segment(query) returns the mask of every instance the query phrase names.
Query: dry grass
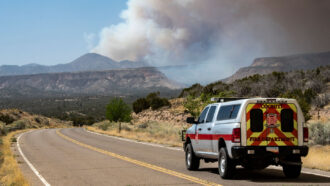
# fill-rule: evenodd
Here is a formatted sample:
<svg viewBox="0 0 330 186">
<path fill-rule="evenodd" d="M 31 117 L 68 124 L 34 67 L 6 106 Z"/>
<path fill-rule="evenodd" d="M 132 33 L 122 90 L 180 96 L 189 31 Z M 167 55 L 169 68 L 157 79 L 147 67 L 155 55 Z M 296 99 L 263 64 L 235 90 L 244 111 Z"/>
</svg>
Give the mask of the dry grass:
<svg viewBox="0 0 330 186">
<path fill-rule="evenodd" d="M 102 121 L 104 122 L 97 123 L 92 126 L 85 127 L 87 129 L 96 132 L 104 134 L 132 139 L 140 141 L 147 142 L 162 144 L 171 146 L 180 147 L 182 146 L 181 135 L 181 131 L 185 127 L 173 125 L 169 123 L 161 122 L 148 122 L 143 124 L 137 125 L 132 124 L 128 123 L 122 123 L 122 130 L 120 134 L 118 131 L 118 123 L 111 123 L 108 121 Z"/>
<path fill-rule="evenodd" d="M 170 99 L 169 102 L 170 102 L 172 106 L 168 109 L 172 112 L 175 113 L 185 113 L 183 112 L 187 109 L 184 107 L 184 103 L 186 99 L 187 98 L 176 98 L 174 99 Z"/>
<path fill-rule="evenodd" d="M 25 179 L 20 169 L 19 168 L 18 164 L 12 153 L 10 148 L 11 146 L 11 141 L 14 135 L 23 131 L 18 131 L 10 133 L 8 135 L 1 138 L 3 143 L 0 147 L 0 151 L 2 154 L 1 161 L 3 161 L 0 168 L 0 185 L 6 185 L 11 186 L 16 185 L 25 186 L 29 185 L 28 181 Z"/>
<path fill-rule="evenodd" d="M 6 127 L 9 128 L 17 128 L 17 126 L 22 126 L 18 128 L 39 128 L 43 127 L 52 128 L 56 128 L 64 126 L 72 126 L 72 122 L 64 121 L 54 118 L 50 118 L 40 115 L 33 114 L 17 109 L 2 109 L 4 110 L 0 110 L 0 115 L 6 116 L 12 120 L 13 120 L 12 123 L 8 124 L 7 122 Z"/>
<path fill-rule="evenodd" d="M 87 126 L 86 129 L 96 132 L 108 135 L 122 137 L 135 140 L 154 143 L 163 144 L 171 146 L 181 147 L 182 145 L 180 135 L 180 131 L 185 128 L 183 127 L 172 125 L 168 123 L 154 122 L 145 123 L 145 128 L 141 128 L 141 125 L 137 125 L 126 123 L 122 123 L 122 129 L 121 133 L 118 133 L 118 123 L 111 123 L 108 121 L 102 121 L 104 122 L 97 123 L 92 126 Z M 315 146 L 311 146 L 307 157 L 302 157 L 303 165 L 304 167 L 330 171 L 330 145 L 324 146 L 317 145 Z"/>
<path fill-rule="evenodd" d="M 302 158 L 303 164 L 304 167 L 311 168 L 319 169 L 327 171 L 330 171 L 330 145 L 324 146 L 316 145 L 318 146 L 311 146 L 309 150 L 309 152 L 307 156 Z"/>
</svg>

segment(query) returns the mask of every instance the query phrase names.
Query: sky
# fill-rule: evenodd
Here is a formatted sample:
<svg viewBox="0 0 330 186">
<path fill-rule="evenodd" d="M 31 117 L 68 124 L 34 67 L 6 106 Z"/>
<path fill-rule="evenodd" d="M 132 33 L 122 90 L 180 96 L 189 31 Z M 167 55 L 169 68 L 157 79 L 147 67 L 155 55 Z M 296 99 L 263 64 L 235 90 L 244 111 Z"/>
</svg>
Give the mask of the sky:
<svg viewBox="0 0 330 186">
<path fill-rule="evenodd" d="M 168 66 L 179 65 L 186 66 L 185 70 L 163 72 L 172 79 L 181 79 L 193 82 L 208 82 L 227 77 L 241 67 L 251 65 L 254 59 L 260 57 L 269 57 L 330 51 L 330 0 L 55 0 L 28 0 L 0 0 L 0 64 L 19 65 L 34 63 L 46 65 L 51 65 L 70 62 L 88 52 L 94 52 L 108 57 L 117 61 L 126 60 L 146 62 L 153 66 Z"/>
<path fill-rule="evenodd" d="M 90 0 L 27 0 L 0 0 L 0 65 L 6 64 L 9 65 L 22 65 L 32 63 L 36 63 L 46 65 L 52 65 L 62 63 L 67 63 L 88 52 L 96 41 L 97 35 L 102 28 L 108 25 L 119 23 L 120 19 L 119 14 L 126 6 L 126 1 L 122 0 L 100 0 L 96 1 Z"/>
</svg>

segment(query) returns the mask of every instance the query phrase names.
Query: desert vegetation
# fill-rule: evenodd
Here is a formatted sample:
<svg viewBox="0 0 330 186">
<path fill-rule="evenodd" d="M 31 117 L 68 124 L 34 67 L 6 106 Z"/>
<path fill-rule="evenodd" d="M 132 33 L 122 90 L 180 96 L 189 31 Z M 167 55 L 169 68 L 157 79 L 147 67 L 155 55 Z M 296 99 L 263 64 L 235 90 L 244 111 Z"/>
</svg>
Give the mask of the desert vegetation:
<svg viewBox="0 0 330 186">
<path fill-rule="evenodd" d="M 161 98 L 160 96 L 160 92 L 154 92 L 149 94 L 144 98 L 140 98 L 133 102 L 133 104 L 132 104 L 134 112 L 137 113 L 142 112 L 142 111 L 147 109 L 152 108 L 152 110 L 156 110 L 162 107 L 167 106 L 171 106 L 171 104 L 168 100 L 167 98 Z"/>
<path fill-rule="evenodd" d="M 12 152 L 10 148 L 12 143 L 16 142 L 16 138 L 14 136 L 20 131 L 15 131 L 17 132 L 13 132 L 8 135 L 4 137 L 1 137 L 0 146 L 0 164 L 1 162 L 0 171 L 0 184 L 3 185 L 23 185 L 21 186 L 29 185 L 28 181 L 25 179 Z"/>
<path fill-rule="evenodd" d="M 304 167 L 313 168 L 329 171 L 330 171 L 330 155 L 329 157 L 330 151 L 330 122 L 329 120 L 327 121 L 310 121 L 307 125 L 309 129 L 309 152 L 307 156 L 303 158 L 302 157 L 303 165 Z"/>
<path fill-rule="evenodd" d="M 8 186 L 17 185 L 25 186 L 29 185 L 28 181 L 25 179 L 20 170 L 17 162 L 10 148 L 12 143 L 16 142 L 16 138 L 14 136 L 21 131 L 17 131 L 11 133 L 4 137 L 1 137 L 0 146 L 0 185 L 4 185 Z"/>
<path fill-rule="evenodd" d="M 7 110 L 1 110 L 0 113 L 0 185 L 28 185 L 28 183 L 20 171 L 19 167 L 15 158 L 11 151 L 11 143 L 15 143 L 16 141 L 15 135 L 18 133 L 28 129 L 45 127 L 50 128 L 71 126 L 71 122 L 67 122 L 59 120 L 60 119 L 49 118 L 39 115 L 30 114 L 26 112 L 16 109 L 11 109 Z"/>
<path fill-rule="evenodd" d="M 330 151 L 330 145 L 328 145 L 324 146 L 320 145 L 309 146 L 309 152 L 307 156 L 302 158 L 303 163 L 303 167 L 311 168 L 314 169 L 318 169 L 328 171 L 330 171 L 330 155 L 329 157 Z"/>
<path fill-rule="evenodd" d="M 121 123 L 124 122 L 130 122 L 132 118 L 131 115 L 132 112 L 131 109 L 128 104 L 127 104 L 120 98 L 115 98 L 111 100 L 107 106 L 106 111 L 106 118 L 111 122 L 119 122 L 118 129 L 119 134 L 121 131 Z"/>
<path fill-rule="evenodd" d="M 67 126 L 71 126 L 73 122 L 64 121 L 54 118 L 50 118 L 40 115 L 32 114 L 16 109 L 6 109 L 4 110 L 0 110 L 0 135 L 4 136 L 5 135 L 10 132 L 23 129 L 33 128 L 37 128 L 46 127 L 51 128 Z"/>
<path fill-rule="evenodd" d="M 312 145 L 330 145 L 330 121 L 325 122 L 325 123 L 315 121 L 307 124 L 309 129 L 309 137 L 310 135 L 309 144 Z"/>
<path fill-rule="evenodd" d="M 234 82 L 228 84 L 220 81 L 203 86 L 198 84 L 195 84 L 188 88 L 182 90 L 179 97 L 187 98 L 186 108 L 191 114 L 195 115 L 196 112 L 194 107 L 189 107 L 192 105 L 197 105 L 192 101 L 202 102 L 201 107 L 208 102 L 210 97 L 276 97 L 295 98 L 299 102 L 307 122 L 311 117 L 309 112 L 312 107 L 322 108 L 329 104 L 329 95 L 327 92 L 329 88 L 330 80 L 330 66 L 318 67 L 317 69 L 305 71 L 283 72 L 274 72 L 270 74 L 262 75 L 258 74 L 234 81 Z"/>
<path fill-rule="evenodd" d="M 132 139 L 139 141 L 149 142 L 167 145 L 170 146 L 178 146 L 176 147 L 182 146 L 181 136 L 181 131 L 189 126 L 174 125 L 166 122 L 160 122 L 152 121 L 139 124 L 129 123 L 121 123 L 121 128 L 122 130 L 119 134 L 118 129 L 119 122 L 102 121 L 102 122 L 97 123 L 92 126 L 85 127 L 89 130 L 109 135 L 127 138 Z"/>
<path fill-rule="evenodd" d="M 135 112 L 131 113 L 130 108 L 120 99 L 114 99 L 109 102 L 107 112 L 107 120 L 95 123 L 91 126 L 85 126 L 89 130 L 99 132 L 105 134 L 133 139 L 135 140 L 149 142 L 163 144 L 171 146 L 182 146 L 181 135 L 181 131 L 189 126 L 185 121 L 188 113 L 184 113 L 183 99 L 175 99 L 169 100 L 159 97 L 159 93 L 151 93 L 145 98 L 143 98 L 145 101 L 138 101 L 143 99 L 138 99 L 135 103 L 145 104 L 146 100 L 148 106 L 136 114 Z M 155 107 L 150 106 L 153 104 L 159 104 Z M 174 105 L 171 107 L 168 105 Z M 122 112 L 116 112 L 120 110 Z"/>
<path fill-rule="evenodd" d="M 51 117 L 58 118 L 62 120 L 71 121 L 76 125 L 80 124 L 89 125 L 101 121 L 105 119 L 105 110 L 107 105 L 110 100 L 116 97 L 120 97 L 127 103 L 131 105 L 135 100 L 139 98 L 144 97 L 154 90 L 146 90 L 143 92 L 135 92 L 134 95 L 77 95 L 71 94 L 55 95 L 49 94 L 37 97 L 24 97 L 20 96 L 7 98 L 8 97 L 4 97 L 0 98 L 1 106 L 0 104 L 0 109 L 16 108 L 30 113 L 39 114 L 47 117 Z M 160 96 L 168 98 L 177 97 L 181 90 L 166 90 L 160 89 Z"/>
</svg>

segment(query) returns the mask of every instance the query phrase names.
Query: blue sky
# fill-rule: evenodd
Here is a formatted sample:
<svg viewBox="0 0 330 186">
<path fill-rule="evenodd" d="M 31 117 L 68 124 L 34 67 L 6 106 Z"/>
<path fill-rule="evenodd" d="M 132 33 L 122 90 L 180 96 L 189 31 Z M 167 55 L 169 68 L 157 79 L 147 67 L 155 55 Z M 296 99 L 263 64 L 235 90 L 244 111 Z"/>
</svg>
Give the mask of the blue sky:
<svg viewBox="0 0 330 186">
<path fill-rule="evenodd" d="M 9 65 L 21 65 L 31 63 L 50 65 L 69 62 L 89 51 L 86 36 L 94 33 L 97 42 L 98 35 L 102 28 L 120 22 L 119 13 L 126 8 L 126 1 L 122 0 L 100 0 L 96 1 L 90 0 L 56 0 L 52 1 L 48 0 L 0 0 L 0 65 L 6 64 Z"/>
</svg>

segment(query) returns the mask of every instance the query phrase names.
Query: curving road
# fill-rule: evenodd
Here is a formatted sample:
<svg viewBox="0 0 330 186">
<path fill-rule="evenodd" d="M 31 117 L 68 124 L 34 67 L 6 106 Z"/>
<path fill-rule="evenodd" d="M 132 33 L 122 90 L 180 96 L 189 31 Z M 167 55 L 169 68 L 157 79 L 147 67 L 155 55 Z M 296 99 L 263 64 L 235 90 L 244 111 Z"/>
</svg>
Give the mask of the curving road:
<svg viewBox="0 0 330 186">
<path fill-rule="evenodd" d="M 21 135 L 18 141 L 19 147 L 13 147 L 23 173 L 28 179 L 32 185 L 77 185 L 81 186 L 86 185 L 191 185 L 210 184 L 233 185 L 330 185 L 330 174 L 321 172 L 327 176 L 315 175 L 320 173 L 308 169 L 309 173 L 304 173 L 297 179 L 286 179 L 283 174 L 281 169 L 268 169 L 261 171 L 250 171 L 242 169 L 238 169 L 237 174 L 233 180 L 224 180 L 219 177 L 216 164 L 208 164 L 202 163 L 199 171 L 187 171 L 185 167 L 184 158 L 184 152 L 179 148 L 169 148 L 110 137 L 88 132 L 81 128 L 72 128 L 68 129 L 47 129 L 35 130 Z M 22 150 L 22 154 L 18 151 Z M 39 178 L 35 173 L 39 174 Z M 35 170 L 33 171 L 30 166 Z"/>
</svg>

